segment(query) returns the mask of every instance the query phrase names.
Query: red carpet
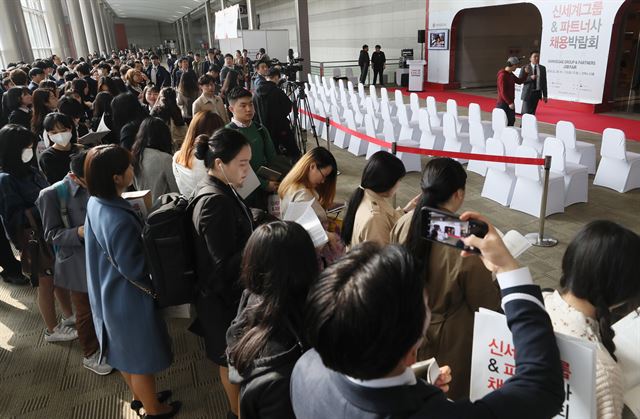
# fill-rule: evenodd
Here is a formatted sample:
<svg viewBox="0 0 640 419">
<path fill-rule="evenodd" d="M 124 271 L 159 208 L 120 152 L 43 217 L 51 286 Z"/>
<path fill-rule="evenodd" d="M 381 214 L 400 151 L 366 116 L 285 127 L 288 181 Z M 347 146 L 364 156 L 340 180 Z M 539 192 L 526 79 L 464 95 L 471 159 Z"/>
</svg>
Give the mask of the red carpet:
<svg viewBox="0 0 640 419">
<path fill-rule="evenodd" d="M 561 120 L 572 122 L 578 130 L 588 131 L 600 134 L 607 128 L 615 128 L 623 130 L 629 140 L 640 141 L 640 121 L 606 115 L 596 114 L 590 114 L 565 110 L 553 107 L 545 106 L 544 102 L 540 102 L 536 115 L 538 121 L 554 124 Z M 471 103 L 478 103 L 483 111 L 490 112 L 495 108 L 496 100 L 492 98 L 453 91 L 425 91 L 417 93 L 420 98 L 424 99 L 428 96 L 434 96 L 437 102 L 446 103 L 447 99 L 455 99 L 458 105 L 466 107 Z M 411 94 L 403 87 L 401 90 L 405 96 Z M 389 91 L 393 91 L 397 89 L 389 89 Z"/>
</svg>

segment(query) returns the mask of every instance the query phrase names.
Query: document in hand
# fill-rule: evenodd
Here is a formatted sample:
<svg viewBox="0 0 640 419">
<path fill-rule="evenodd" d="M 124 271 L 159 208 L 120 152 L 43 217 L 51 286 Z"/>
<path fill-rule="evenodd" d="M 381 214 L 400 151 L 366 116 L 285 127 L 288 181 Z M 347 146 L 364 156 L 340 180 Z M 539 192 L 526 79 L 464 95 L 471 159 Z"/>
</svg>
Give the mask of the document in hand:
<svg viewBox="0 0 640 419">
<path fill-rule="evenodd" d="M 511 333 L 507 326 L 506 317 L 502 314 L 481 308 L 475 315 L 473 339 L 470 393 L 470 399 L 474 401 L 503 386 L 508 379 L 516 373 L 515 352 Z M 585 341 L 558 333 L 556 333 L 556 339 L 560 354 L 564 379 L 565 393 L 565 399 L 561 412 L 554 418 L 561 419 L 571 418 L 596 419 L 595 374 L 596 347 L 593 342 Z"/>
<path fill-rule="evenodd" d="M 310 201 L 298 202 L 291 202 L 288 206 L 283 218 L 284 221 L 293 221 L 301 225 L 309 234 L 315 247 L 319 248 L 328 242 L 328 236 L 312 206 L 315 200 L 315 199 Z"/>
<path fill-rule="evenodd" d="M 625 393 L 624 398 L 625 403 L 636 417 L 640 418 L 640 316 L 639 312 L 635 310 L 617 322 L 612 326 L 615 332 L 614 342 L 616 346 L 616 355 L 618 359 L 618 363 L 623 371 Z"/>
<path fill-rule="evenodd" d="M 105 122 L 105 115 L 107 114 L 103 114 L 99 125 L 96 131 L 97 132 L 110 132 L 110 130 L 107 126 Z"/>
<path fill-rule="evenodd" d="M 502 238 L 505 245 L 514 258 L 517 258 L 533 245 L 521 234 L 515 230 L 509 230 Z"/>
<path fill-rule="evenodd" d="M 259 179 L 256 174 L 250 166 L 249 171 L 245 180 L 242 187 L 236 187 L 235 189 L 238 194 L 244 199 L 245 199 L 259 187 L 260 187 L 260 183 Z"/>
<path fill-rule="evenodd" d="M 103 131 L 101 132 L 95 132 L 91 133 L 91 132 L 82 137 L 78 139 L 78 143 L 80 144 L 87 145 L 92 145 L 101 144 L 102 140 L 110 131 Z"/>
</svg>

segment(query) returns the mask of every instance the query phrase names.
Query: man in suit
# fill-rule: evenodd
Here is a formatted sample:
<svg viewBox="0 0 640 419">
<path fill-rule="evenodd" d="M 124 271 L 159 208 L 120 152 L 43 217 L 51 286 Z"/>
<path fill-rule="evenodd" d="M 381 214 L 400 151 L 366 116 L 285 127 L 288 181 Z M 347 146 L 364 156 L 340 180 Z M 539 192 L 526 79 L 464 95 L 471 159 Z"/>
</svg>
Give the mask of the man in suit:
<svg viewBox="0 0 640 419">
<path fill-rule="evenodd" d="M 209 72 L 212 66 L 217 65 L 216 58 L 215 59 L 216 53 L 216 49 L 209 49 L 207 52 L 207 56 L 203 63 L 202 67 L 202 73 L 205 74 Z"/>
<path fill-rule="evenodd" d="M 381 51 L 381 45 L 376 45 L 373 53 L 371 57 L 371 63 L 373 68 L 373 72 L 374 76 L 373 83 L 375 85 L 377 81 L 378 77 L 382 86 L 384 84 L 383 79 L 383 73 L 386 66 L 386 58 L 384 52 Z"/>
<path fill-rule="evenodd" d="M 411 367 L 415 362 L 430 319 L 423 278 L 418 267 L 404 248 L 397 246 L 381 246 L 373 241 L 360 244 L 324 271 L 309 291 L 305 327 L 311 349 L 298 360 L 292 373 L 290 391 L 294 415 L 299 418 L 370 419 L 383 417 L 454 418 L 503 418 L 536 419 L 553 416 L 560 412 L 564 399 L 564 384 L 559 354 L 552 325 L 544 307 L 540 288 L 533 284 L 531 274 L 512 257 L 493 227 L 489 225 L 489 231 L 483 239 L 473 236 L 462 239 L 466 245 L 479 250 L 483 256 L 463 255 L 467 257 L 481 257 L 486 267 L 495 273 L 502 292 L 502 302 L 516 350 L 516 374 L 499 389 L 472 403 L 468 399 L 454 402 L 448 400 L 445 393 L 451 378 L 447 367 L 441 368 L 439 377 L 433 385 L 417 377 Z M 464 213 L 462 219 L 480 219 L 486 222 L 478 213 Z"/>
<path fill-rule="evenodd" d="M 535 115 L 538 103 L 542 99 L 546 104 L 548 100 L 547 95 L 547 80 L 546 67 L 539 64 L 540 55 L 538 51 L 533 51 L 530 56 L 530 63 L 520 71 L 520 79 L 526 77 L 522 91 L 521 99 L 523 100 L 522 110 L 522 114 L 530 114 Z"/>
<path fill-rule="evenodd" d="M 145 73 L 150 81 L 156 86 L 160 88 L 165 87 L 169 87 L 171 84 L 171 77 L 169 72 L 160 64 L 160 58 L 155 54 L 151 56 L 151 60 L 152 64 L 145 69 Z"/>
<path fill-rule="evenodd" d="M 364 44 L 360 53 L 358 61 L 358 65 L 360 66 L 361 70 L 360 83 L 365 84 L 369 67 L 370 61 L 368 50 L 368 45 Z"/>
<path fill-rule="evenodd" d="M 177 88 L 181 79 L 182 75 L 183 74 L 188 71 L 190 71 L 190 64 L 187 58 L 186 57 L 182 57 L 178 62 L 178 64 L 174 73 L 172 87 Z"/>
<path fill-rule="evenodd" d="M 83 79 L 87 82 L 89 89 L 89 94 L 88 99 L 91 103 L 97 94 L 97 81 L 91 77 L 91 72 L 92 70 L 90 65 L 86 62 L 82 62 L 75 67 L 75 71 L 79 77 Z"/>
</svg>

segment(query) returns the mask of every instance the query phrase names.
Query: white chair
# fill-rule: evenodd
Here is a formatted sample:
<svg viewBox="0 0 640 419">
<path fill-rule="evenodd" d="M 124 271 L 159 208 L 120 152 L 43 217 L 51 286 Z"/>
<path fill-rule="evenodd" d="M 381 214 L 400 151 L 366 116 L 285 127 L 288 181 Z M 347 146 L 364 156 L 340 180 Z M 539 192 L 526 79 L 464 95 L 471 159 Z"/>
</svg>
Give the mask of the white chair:
<svg viewBox="0 0 640 419">
<path fill-rule="evenodd" d="M 344 131 L 337 128 L 332 125 L 331 128 L 331 137 L 334 145 L 342 149 L 347 148 L 348 146 L 348 141 L 346 138 L 346 134 Z M 341 125 L 346 125 L 343 117 L 344 111 L 339 111 L 337 107 L 332 106 L 332 120 Z"/>
<path fill-rule="evenodd" d="M 419 96 L 415 93 L 411 93 L 410 96 L 411 121 L 412 122 L 418 122 L 419 120 L 419 112 L 421 108 L 420 109 Z"/>
<path fill-rule="evenodd" d="M 487 170 L 481 196 L 492 200 L 504 206 L 510 205 L 516 180 L 514 169 L 508 167 L 506 163 L 502 162 L 488 162 L 486 164 Z M 486 154 L 498 156 L 504 156 L 505 152 L 503 143 L 499 139 L 489 138 L 486 142 Z"/>
<path fill-rule="evenodd" d="M 354 112 L 354 116 L 355 120 L 358 125 L 363 125 L 364 123 L 364 116 L 362 112 L 362 109 L 359 104 L 357 95 L 353 94 L 350 97 L 350 109 Z"/>
<path fill-rule="evenodd" d="M 365 117 L 365 132 L 367 136 L 378 139 L 383 141 L 385 140 L 383 136 L 379 134 L 377 134 L 375 129 L 373 119 L 368 113 Z M 372 155 L 381 150 L 383 150 L 383 147 L 379 145 L 372 142 L 368 142 L 366 154 L 367 161 Z"/>
<path fill-rule="evenodd" d="M 444 151 L 462 152 L 471 152 L 471 147 L 468 133 L 459 133 L 456 121 L 453 115 L 446 113 L 443 116 L 443 133 L 445 138 L 445 142 L 443 148 Z M 463 164 L 469 161 L 465 159 L 454 159 Z"/>
<path fill-rule="evenodd" d="M 626 141 L 624 132 L 618 129 L 606 128 L 603 133 L 601 148 L 601 159 L 593 184 L 599 186 L 607 187 L 621 193 L 640 187 L 640 154 L 626 151 Z"/>
<path fill-rule="evenodd" d="M 541 166 L 517 164 L 515 169 L 516 177 L 516 182 L 509 208 L 526 213 L 535 217 L 539 217 L 544 186 L 544 179 Z M 564 191 L 564 179 L 562 175 L 550 171 L 546 210 L 545 216 L 564 212 L 564 204 L 565 200 Z M 526 146 L 520 146 L 516 154 L 518 157 L 537 158 L 537 153 L 533 148 Z"/>
<path fill-rule="evenodd" d="M 308 95 L 309 106 L 312 113 L 319 115 L 321 111 L 319 107 L 321 106 L 318 104 L 322 102 L 316 98 L 312 95 Z M 316 126 L 316 134 L 320 137 L 325 138 L 321 136 L 325 130 L 325 124 L 317 120 L 313 122 Z M 312 117 L 310 116 L 305 116 L 305 119 Z"/>
<path fill-rule="evenodd" d="M 412 114 L 412 110 L 410 106 L 409 108 L 404 102 L 404 96 L 401 90 L 397 89 L 394 92 L 394 104 L 396 111 L 396 115 L 399 107 L 403 107 L 405 110 L 405 112 L 409 118 L 410 118 Z"/>
<path fill-rule="evenodd" d="M 360 102 L 360 103 L 364 103 L 366 99 L 367 96 L 366 93 L 364 86 L 362 83 L 358 83 L 358 94 Z"/>
<path fill-rule="evenodd" d="M 357 137 L 352 135 L 350 136 L 348 150 L 350 153 L 356 156 L 360 156 L 365 155 L 369 143 Z M 357 125 L 355 121 L 354 116 L 351 110 L 347 110 L 345 113 L 345 120 L 347 127 L 355 131 L 363 132 L 363 128 Z"/>
<path fill-rule="evenodd" d="M 407 115 L 407 110 L 405 106 L 400 106 L 402 107 L 397 108 L 397 118 L 400 125 L 400 131 L 398 139 L 402 140 L 410 140 L 416 143 L 419 143 L 421 134 L 418 122 L 411 122 Z"/>
<path fill-rule="evenodd" d="M 499 108 L 494 108 L 492 112 L 492 121 L 491 119 L 493 133 L 492 138 L 501 138 L 502 131 L 507 127 L 508 122 L 506 114 L 504 110 Z"/>
<path fill-rule="evenodd" d="M 354 75 L 353 70 L 351 67 L 347 67 L 345 70 L 345 72 L 346 76 L 351 83 L 352 81 L 352 84 L 357 84 L 358 82 L 358 78 Z"/>
<path fill-rule="evenodd" d="M 430 125 L 430 120 L 428 112 L 426 109 L 420 109 L 418 113 L 419 117 L 419 124 L 421 133 L 420 142 L 420 148 L 434 150 L 443 150 L 445 139 L 441 128 L 432 128 Z"/>
<path fill-rule="evenodd" d="M 383 126 L 382 131 L 386 138 L 387 137 L 389 141 L 395 141 L 399 136 L 401 127 L 397 117 L 393 117 L 391 116 L 389 103 L 382 101 L 380 104 L 380 112 L 382 120 Z"/>
<path fill-rule="evenodd" d="M 535 116 L 531 114 L 522 114 L 521 130 L 522 140 L 522 144 L 533 148 L 540 154 L 543 149 L 545 141 L 548 136 L 544 134 L 539 134 L 537 120 Z"/>
<path fill-rule="evenodd" d="M 442 127 L 442 117 L 444 114 L 444 112 L 438 112 L 436 102 L 434 96 L 428 96 L 426 100 L 428 113 L 429 113 L 431 127 Z"/>
<path fill-rule="evenodd" d="M 321 116 L 322 118 L 326 118 L 328 115 L 330 113 L 325 110 L 328 108 L 323 101 L 317 101 L 316 104 L 317 115 Z M 318 130 L 318 135 L 326 141 L 328 141 L 329 135 L 325 126 L 326 124 L 322 121 L 316 121 L 319 122 L 315 125 L 323 128 Z"/>
<path fill-rule="evenodd" d="M 469 120 L 469 133 L 470 143 L 472 147 L 471 149 L 471 153 L 478 154 L 485 154 L 486 144 L 486 140 L 482 124 L 476 120 Z M 485 162 L 480 160 L 470 160 L 467 167 L 468 171 L 474 172 L 482 176 L 486 176 L 487 167 Z"/>
<path fill-rule="evenodd" d="M 389 107 L 390 113 L 393 116 L 395 116 L 395 106 L 389 99 L 388 91 L 385 87 L 381 87 L 380 90 L 380 98 L 379 98 L 381 106 L 383 102 Z"/>
<path fill-rule="evenodd" d="M 479 104 L 475 103 L 470 103 L 469 106 L 469 117 L 468 115 L 469 122 L 476 121 L 480 123 L 483 129 L 485 138 L 488 138 L 492 136 L 492 123 L 489 121 L 483 121 L 481 111 Z"/>
<path fill-rule="evenodd" d="M 382 133 L 383 127 L 382 119 L 381 114 L 375 111 L 372 98 L 368 96 L 365 101 L 365 113 L 371 116 L 373 120 L 374 126 L 377 133 Z"/>
<path fill-rule="evenodd" d="M 373 102 L 374 108 L 378 113 L 380 110 L 380 100 L 378 97 L 377 91 L 375 85 L 370 85 L 369 88 L 369 96 L 372 100 Z"/>
<path fill-rule="evenodd" d="M 543 156 L 551 156 L 551 172 L 559 174 L 563 176 L 565 197 L 564 206 L 566 207 L 576 203 L 588 202 L 588 171 L 586 166 L 566 162 L 566 155 L 564 143 L 552 137 L 548 137 L 544 143 Z"/>
<path fill-rule="evenodd" d="M 354 84 L 350 79 L 347 81 L 347 85 L 348 93 L 351 94 L 355 94 L 354 85 Z M 347 72 L 349 69 L 348 67 Z"/>
<path fill-rule="evenodd" d="M 456 121 L 456 125 L 459 133 L 468 132 L 468 117 L 459 116 L 457 102 L 453 99 L 448 99 L 446 103 L 446 113 L 453 115 Z"/>
<path fill-rule="evenodd" d="M 503 143 L 505 147 L 505 152 L 507 156 L 515 156 L 519 146 L 521 145 L 521 140 L 520 136 L 518 132 L 515 128 L 511 127 L 507 127 L 503 129 L 501 134 L 500 139 Z"/>
<path fill-rule="evenodd" d="M 588 167 L 589 174 L 595 174 L 596 170 L 596 152 L 595 145 L 585 142 L 576 140 L 576 131 L 573 123 L 566 121 L 559 121 L 556 126 L 556 138 L 561 140 L 564 142 L 566 151 L 566 157 L 568 162 L 584 165 Z"/>
</svg>

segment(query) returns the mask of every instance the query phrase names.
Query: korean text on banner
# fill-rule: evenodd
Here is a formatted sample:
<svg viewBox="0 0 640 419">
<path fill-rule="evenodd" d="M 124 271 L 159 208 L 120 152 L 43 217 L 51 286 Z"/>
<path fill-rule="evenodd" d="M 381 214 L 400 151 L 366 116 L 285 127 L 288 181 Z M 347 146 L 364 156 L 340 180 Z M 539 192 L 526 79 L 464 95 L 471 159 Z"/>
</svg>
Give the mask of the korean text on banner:
<svg viewBox="0 0 640 419">
<path fill-rule="evenodd" d="M 470 399 L 474 401 L 503 386 L 507 380 L 516 373 L 515 353 L 517 349 L 513 344 L 512 337 L 504 315 L 485 309 L 481 309 L 475 315 L 472 356 L 471 383 Z M 554 418 L 559 419 L 596 419 L 595 374 L 595 364 L 596 348 L 594 343 L 556 333 L 556 338 L 561 358 L 565 390 L 565 399 L 561 412 Z"/>
</svg>

